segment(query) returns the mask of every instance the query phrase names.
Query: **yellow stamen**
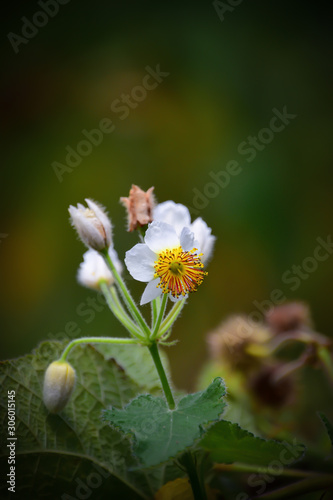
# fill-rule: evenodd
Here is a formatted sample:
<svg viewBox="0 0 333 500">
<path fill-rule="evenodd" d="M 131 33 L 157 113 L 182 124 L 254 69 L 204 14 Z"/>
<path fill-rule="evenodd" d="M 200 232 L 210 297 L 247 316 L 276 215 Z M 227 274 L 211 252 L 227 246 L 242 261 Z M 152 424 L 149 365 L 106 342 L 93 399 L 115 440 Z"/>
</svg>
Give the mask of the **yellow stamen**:
<svg viewBox="0 0 333 500">
<path fill-rule="evenodd" d="M 203 271 L 203 265 L 200 258 L 203 254 L 196 254 L 197 249 L 193 248 L 191 251 L 185 252 L 180 246 L 171 250 L 167 249 L 160 253 L 157 261 L 155 261 L 155 278 L 160 277 L 159 287 L 161 288 L 163 293 L 171 293 L 174 297 L 185 296 L 187 293 L 196 291 L 198 287 L 202 282 L 207 272 Z"/>
</svg>

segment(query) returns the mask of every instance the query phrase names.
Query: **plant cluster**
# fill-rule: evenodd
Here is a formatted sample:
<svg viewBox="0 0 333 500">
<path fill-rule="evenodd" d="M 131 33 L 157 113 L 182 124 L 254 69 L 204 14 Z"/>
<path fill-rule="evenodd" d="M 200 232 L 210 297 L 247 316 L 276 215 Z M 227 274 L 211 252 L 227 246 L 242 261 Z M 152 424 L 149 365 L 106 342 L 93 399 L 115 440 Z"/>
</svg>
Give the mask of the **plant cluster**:
<svg viewBox="0 0 333 500">
<path fill-rule="evenodd" d="M 26 475 L 19 488 L 21 498 L 111 498 L 171 500 L 248 499 L 300 498 L 312 492 L 326 500 L 333 485 L 332 460 L 325 451 L 316 455 L 284 426 L 281 432 L 281 411 L 295 400 L 298 388 L 295 376 L 305 366 L 324 368 L 329 382 L 333 380 L 332 345 L 327 337 L 314 331 L 308 308 L 302 303 L 285 304 L 268 311 L 263 321 L 254 323 L 242 315 L 230 317 L 207 336 L 211 357 L 200 377 L 200 390 L 193 394 L 182 394 L 175 390 L 170 379 L 167 360 L 160 346 L 172 346 L 177 342 L 170 340 L 172 328 L 192 292 L 196 292 L 207 277 L 206 269 L 212 255 L 215 239 L 210 228 L 200 217 L 192 222 L 188 208 L 172 201 L 157 204 L 151 187 L 146 193 L 133 184 L 128 197 L 120 198 L 128 214 L 128 231 L 137 233 L 138 241 L 126 254 L 124 263 L 131 276 L 145 285 L 139 305 L 151 304 L 151 320 L 147 320 L 133 298 L 123 278 L 124 268 L 115 248 L 111 221 L 103 207 L 88 198 L 85 205 L 69 208 L 71 222 L 87 249 L 76 276 L 80 284 L 103 294 L 111 311 L 127 332 L 127 337 L 81 337 L 68 342 L 44 342 L 31 355 L 1 363 L 0 378 L 4 387 L 16 391 L 18 422 L 18 460 Z M 289 344 L 305 346 L 286 360 L 278 354 Z M 333 427 L 326 415 L 320 415 L 333 445 Z M 297 461 L 297 468 L 290 467 Z"/>
</svg>

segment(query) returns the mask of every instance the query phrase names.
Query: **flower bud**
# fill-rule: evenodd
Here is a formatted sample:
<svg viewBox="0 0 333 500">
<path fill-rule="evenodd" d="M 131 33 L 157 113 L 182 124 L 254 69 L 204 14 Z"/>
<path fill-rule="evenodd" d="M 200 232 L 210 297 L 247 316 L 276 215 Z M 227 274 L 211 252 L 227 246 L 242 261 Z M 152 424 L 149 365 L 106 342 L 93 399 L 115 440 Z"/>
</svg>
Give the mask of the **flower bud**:
<svg viewBox="0 0 333 500">
<path fill-rule="evenodd" d="M 59 361 L 55 361 L 49 365 L 45 373 L 43 392 L 43 396 L 44 404 L 51 413 L 57 413 L 63 409 L 67 404 L 74 388 L 76 375 L 75 376 L 75 371 L 71 365 L 67 362 Z"/>
<path fill-rule="evenodd" d="M 113 285 L 115 281 L 113 275 L 102 256 L 96 251 L 90 248 L 83 256 L 83 261 L 80 265 L 77 276 L 78 282 L 84 286 L 96 290 L 100 290 L 100 282 L 102 281 L 106 282 L 109 286 Z M 119 274 L 122 272 L 122 266 L 117 254 L 113 247 L 109 247 L 108 253 L 117 270 Z"/>
<path fill-rule="evenodd" d="M 78 204 L 78 208 L 71 206 L 69 207 L 69 211 L 71 218 L 71 222 L 77 231 L 78 234 L 83 243 L 89 248 L 99 251 L 109 247 L 111 245 L 112 237 L 112 228 L 111 223 L 103 207 L 89 199 L 85 199 L 89 208 L 84 207 L 82 204 Z"/>
<path fill-rule="evenodd" d="M 124 197 L 120 198 L 121 203 L 124 205 L 127 210 L 128 220 L 128 229 L 130 232 L 153 221 L 153 209 L 155 205 L 155 200 L 153 194 L 154 187 L 149 188 L 146 193 L 137 186 L 133 184 L 128 197 Z"/>
</svg>

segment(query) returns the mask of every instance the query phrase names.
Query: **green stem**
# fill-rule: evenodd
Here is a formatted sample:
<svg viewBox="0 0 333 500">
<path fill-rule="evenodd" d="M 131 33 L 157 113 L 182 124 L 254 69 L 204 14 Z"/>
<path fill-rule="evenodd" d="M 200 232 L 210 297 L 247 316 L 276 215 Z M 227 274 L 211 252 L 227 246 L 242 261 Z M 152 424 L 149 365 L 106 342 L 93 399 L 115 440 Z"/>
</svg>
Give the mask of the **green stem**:
<svg viewBox="0 0 333 500">
<path fill-rule="evenodd" d="M 130 334 L 141 340 L 144 340 L 144 337 L 140 333 L 140 332 L 135 324 L 128 316 L 124 310 L 116 294 L 114 287 L 110 289 L 106 282 L 100 282 L 100 287 L 103 293 L 107 303 L 109 307 L 118 320 L 122 323 L 124 327 L 128 330 Z"/>
<path fill-rule="evenodd" d="M 196 464 L 191 451 L 187 451 L 181 458 L 181 463 L 186 469 L 187 474 L 188 474 L 193 494 L 194 500 L 207 500 L 207 497 L 204 482 L 203 484 L 202 478 L 199 477 Z"/>
<path fill-rule="evenodd" d="M 256 497 L 259 499 L 266 500 L 277 500 L 286 499 L 303 498 L 303 494 L 304 495 L 311 492 L 320 491 L 327 489 L 331 486 L 333 486 L 333 475 L 318 475 L 315 477 L 307 478 L 301 481 L 292 484 L 269 493 Z"/>
<path fill-rule="evenodd" d="M 125 302 L 134 320 L 138 322 L 148 339 L 151 332 L 147 325 L 136 305 L 123 281 L 115 267 L 110 257 L 107 249 L 103 249 L 101 253 L 105 260 L 107 264 L 110 268 L 117 284 L 123 296 Z"/>
<path fill-rule="evenodd" d="M 157 303 L 156 299 L 155 299 L 151 302 L 152 318 L 152 331 L 153 329 L 157 319 L 158 310 Z"/>
<path fill-rule="evenodd" d="M 120 300 L 115 286 L 113 286 L 110 288 L 110 292 L 115 303 L 119 309 L 120 309 L 130 322 L 131 322 L 138 328 L 136 324 L 131 320 L 125 311 L 122 304 Z"/>
<path fill-rule="evenodd" d="M 177 318 L 185 304 L 186 299 L 182 299 L 175 303 L 174 305 L 164 320 L 161 325 L 160 330 L 158 333 L 158 338 L 168 331 Z"/>
<path fill-rule="evenodd" d="M 73 340 L 67 345 L 62 354 L 59 360 L 64 362 L 70 351 L 74 346 L 83 343 L 99 343 L 122 344 L 137 344 L 140 342 L 135 339 L 118 338 L 102 337 L 84 337 L 77 339 Z"/>
<path fill-rule="evenodd" d="M 164 315 L 168 298 L 168 294 L 164 294 L 162 300 L 155 325 L 154 324 L 154 328 L 150 338 L 151 338 L 151 340 L 155 339 L 158 333 L 159 333 L 159 329 Z"/>
<path fill-rule="evenodd" d="M 288 376 L 292 373 L 304 367 L 305 364 L 307 359 L 307 356 L 301 356 L 300 358 L 285 364 L 281 365 L 275 372 L 273 377 L 273 381 L 276 383 L 283 379 L 283 378 Z"/>
<path fill-rule="evenodd" d="M 317 476 L 317 473 L 312 471 L 305 471 L 296 469 L 292 469 L 284 468 L 282 471 L 279 469 L 275 471 L 273 468 L 266 468 L 258 466 L 239 463 L 232 464 L 215 464 L 214 469 L 219 471 L 244 472 L 253 472 L 262 474 L 279 475 L 290 477 L 295 477 L 306 478 L 310 477 Z"/>
<path fill-rule="evenodd" d="M 141 242 L 144 242 L 145 233 L 145 229 L 141 226 L 138 226 L 137 229 L 138 232 L 140 237 Z"/>
<path fill-rule="evenodd" d="M 169 407 L 172 411 L 175 407 L 175 403 L 169 383 L 163 366 L 160 357 L 156 341 L 152 341 L 154 342 L 148 347 L 152 357 L 161 381 L 163 390 Z"/>
<path fill-rule="evenodd" d="M 321 334 L 317 332 L 310 330 L 295 330 L 289 332 L 280 334 L 280 335 L 275 337 L 269 342 L 267 346 L 269 354 L 273 354 L 277 350 L 281 348 L 285 343 L 296 342 L 300 342 L 306 344 L 315 344 L 323 347 L 328 345 L 328 338 Z"/>
<path fill-rule="evenodd" d="M 324 347 L 319 347 L 317 350 L 318 357 L 319 357 L 331 381 L 332 383 L 333 381 L 333 362 L 332 358 L 328 349 Z"/>
</svg>

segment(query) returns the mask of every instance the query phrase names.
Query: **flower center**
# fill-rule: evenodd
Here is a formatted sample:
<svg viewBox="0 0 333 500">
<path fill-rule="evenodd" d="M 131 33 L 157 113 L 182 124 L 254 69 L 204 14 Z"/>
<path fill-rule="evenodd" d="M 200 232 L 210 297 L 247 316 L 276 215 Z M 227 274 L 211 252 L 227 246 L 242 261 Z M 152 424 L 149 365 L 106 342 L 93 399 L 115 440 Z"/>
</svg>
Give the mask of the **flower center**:
<svg viewBox="0 0 333 500">
<path fill-rule="evenodd" d="M 171 293 L 174 297 L 185 296 L 187 293 L 196 291 L 198 287 L 202 282 L 207 273 L 203 269 L 203 265 L 200 258 L 202 254 L 196 254 L 197 249 L 195 248 L 188 252 L 183 251 L 182 247 L 180 246 L 171 250 L 167 249 L 160 253 L 157 261 L 155 261 L 155 278 L 160 277 L 159 287 L 161 288 L 163 293 Z"/>
</svg>

